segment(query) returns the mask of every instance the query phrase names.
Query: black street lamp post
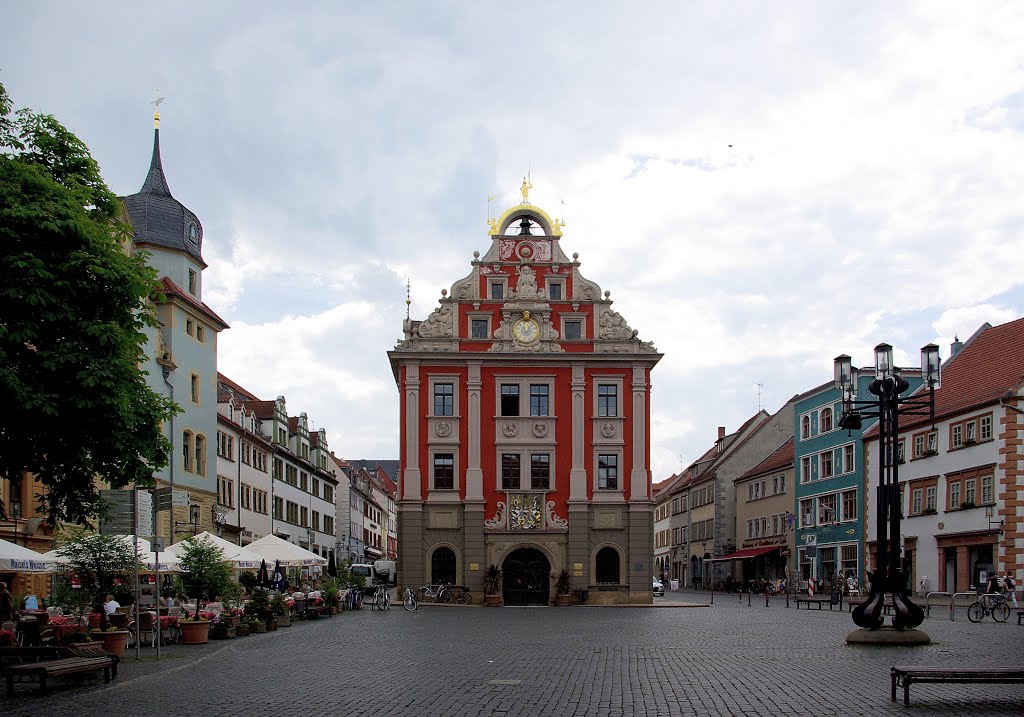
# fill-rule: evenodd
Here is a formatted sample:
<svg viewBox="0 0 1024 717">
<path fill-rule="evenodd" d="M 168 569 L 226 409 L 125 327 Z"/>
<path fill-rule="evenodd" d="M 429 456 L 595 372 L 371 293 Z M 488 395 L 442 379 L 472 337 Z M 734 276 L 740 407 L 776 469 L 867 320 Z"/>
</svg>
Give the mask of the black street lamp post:
<svg viewBox="0 0 1024 717">
<path fill-rule="evenodd" d="M 870 594 L 853 612 L 853 620 L 859 627 L 875 629 L 882 626 L 886 594 L 892 594 L 893 614 L 893 627 L 899 630 L 915 628 L 923 622 L 925 612 L 911 600 L 901 561 L 900 528 L 901 515 L 898 456 L 899 417 L 903 415 L 928 416 L 934 421 L 934 390 L 939 387 L 941 365 L 938 346 L 930 343 L 921 349 L 921 374 L 928 392 L 900 397 L 910 386 L 893 365 L 893 348 L 883 342 L 875 347 L 875 379 L 867 386 L 874 399 L 857 400 L 857 379 L 849 356 L 842 355 L 835 358 L 835 384 L 842 394 L 842 414 L 839 427 L 859 431 L 865 419 L 878 418 L 879 438 L 879 465 L 877 495 L 875 572 L 867 574 L 870 581 Z"/>
</svg>

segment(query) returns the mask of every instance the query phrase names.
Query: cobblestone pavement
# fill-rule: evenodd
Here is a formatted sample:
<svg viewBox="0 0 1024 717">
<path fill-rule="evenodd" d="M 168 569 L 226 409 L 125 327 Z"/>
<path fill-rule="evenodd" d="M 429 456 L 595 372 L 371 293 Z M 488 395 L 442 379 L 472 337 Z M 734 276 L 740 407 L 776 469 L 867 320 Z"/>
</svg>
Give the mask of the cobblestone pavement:
<svg viewBox="0 0 1024 717">
<path fill-rule="evenodd" d="M 609 608 L 429 608 L 410 613 L 399 608 L 383 614 L 366 609 L 236 640 L 167 648 L 163 661 L 125 659 L 118 679 L 106 686 L 100 678 L 53 681 L 50 695 L 38 698 L 34 685 L 16 687 L 16 696 L 0 701 L 3 716 L 181 715 L 304 717 L 319 715 L 422 717 L 581 715 L 611 717 L 641 715 L 1019 715 L 1024 707 L 1024 687 L 1017 685 L 914 685 L 909 709 L 890 700 L 889 669 L 893 664 L 972 665 L 1023 665 L 1024 628 L 1012 617 L 1007 624 L 969 624 L 962 609 L 954 623 L 944 611 L 934 611 L 923 627 L 934 640 L 930 646 L 914 648 L 847 647 L 843 638 L 854 626 L 847 611 L 785 609 L 783 600 L 742 602 L 735 596 L 717 595 L 713 607 L 685 607 L 682 603 L 707 601 L 705 594 L 672 593 L 655 604 L 677 603 L 677 609 Z"/>
</svg>

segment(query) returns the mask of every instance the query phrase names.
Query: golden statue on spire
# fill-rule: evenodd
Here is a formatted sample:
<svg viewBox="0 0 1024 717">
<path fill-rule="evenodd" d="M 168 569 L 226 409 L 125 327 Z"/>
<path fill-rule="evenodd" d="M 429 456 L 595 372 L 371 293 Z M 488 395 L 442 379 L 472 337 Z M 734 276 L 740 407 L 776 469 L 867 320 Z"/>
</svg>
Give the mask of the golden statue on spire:
<svg viewBox="0 0 1024 717">
<path fill-rule="evenodd" d="M 520 189 L 522 197 L 522 203 L 527 204 L 529 203 L 529 192 L 533 187 L 532 182 L 528 181 L 528 179 L 524 178 Z"/>
</svg>

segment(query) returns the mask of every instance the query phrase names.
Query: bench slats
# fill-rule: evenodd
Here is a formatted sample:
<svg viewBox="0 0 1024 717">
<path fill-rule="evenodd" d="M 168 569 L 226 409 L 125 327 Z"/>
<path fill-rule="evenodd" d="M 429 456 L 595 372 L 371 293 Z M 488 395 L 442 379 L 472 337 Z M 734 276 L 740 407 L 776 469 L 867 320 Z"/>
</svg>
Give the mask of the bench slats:
<svg viewBox="0 0 1024 717">
<path fill-rule="evenodd" d="M 1024 683 L 1024 667 L 965 667 L 931 666 L 894 666 L 891 671 L 891 699 L 895 701 L 897 697 L 897 685 L 902 684 L 904 691 L 904 704 L 909 707 L 909 691 L 911 683 L 988 683 L 999 684 Z"/>
</svg>

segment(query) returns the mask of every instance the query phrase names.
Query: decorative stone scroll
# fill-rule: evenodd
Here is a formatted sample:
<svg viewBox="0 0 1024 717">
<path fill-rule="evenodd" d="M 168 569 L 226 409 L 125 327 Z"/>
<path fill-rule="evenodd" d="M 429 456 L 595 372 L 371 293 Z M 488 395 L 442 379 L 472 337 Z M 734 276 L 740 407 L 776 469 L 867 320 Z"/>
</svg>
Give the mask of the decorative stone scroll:
<svg viewBox="0 0 1024 717">
<path fill-rule="evenodd" d="M 600 321 L 600 338 L 608 340 L 623 340 L 635 338 L 638 332 L 630 328 L 621 315 L 611 309 L 607 309 L 601 316 Z"/>
<path fill-rule="evenodd" d="M 426 321 L 419 324 L 418 331 L 421 338 L 449 338 L 453 337 L 453 314 L 452 309 L 448 306 L 440 306 L 432 312 Z"/>
<path fill-rule="evenodd" d="M 483 525 L 487 528 L 495 529 L 506 528 L 507 524 L 506 504 L 502 501 L 498 501 L 494 517 L 484 520 Z"/>
<path fill-rule="evenodd" d="M 568 521 L 555 513 L 555 501 L 548 501 L 546 505 L 547 511 L 547 521 L 549 527 L 562 528 L 568 528 Z"/>
</svg>

